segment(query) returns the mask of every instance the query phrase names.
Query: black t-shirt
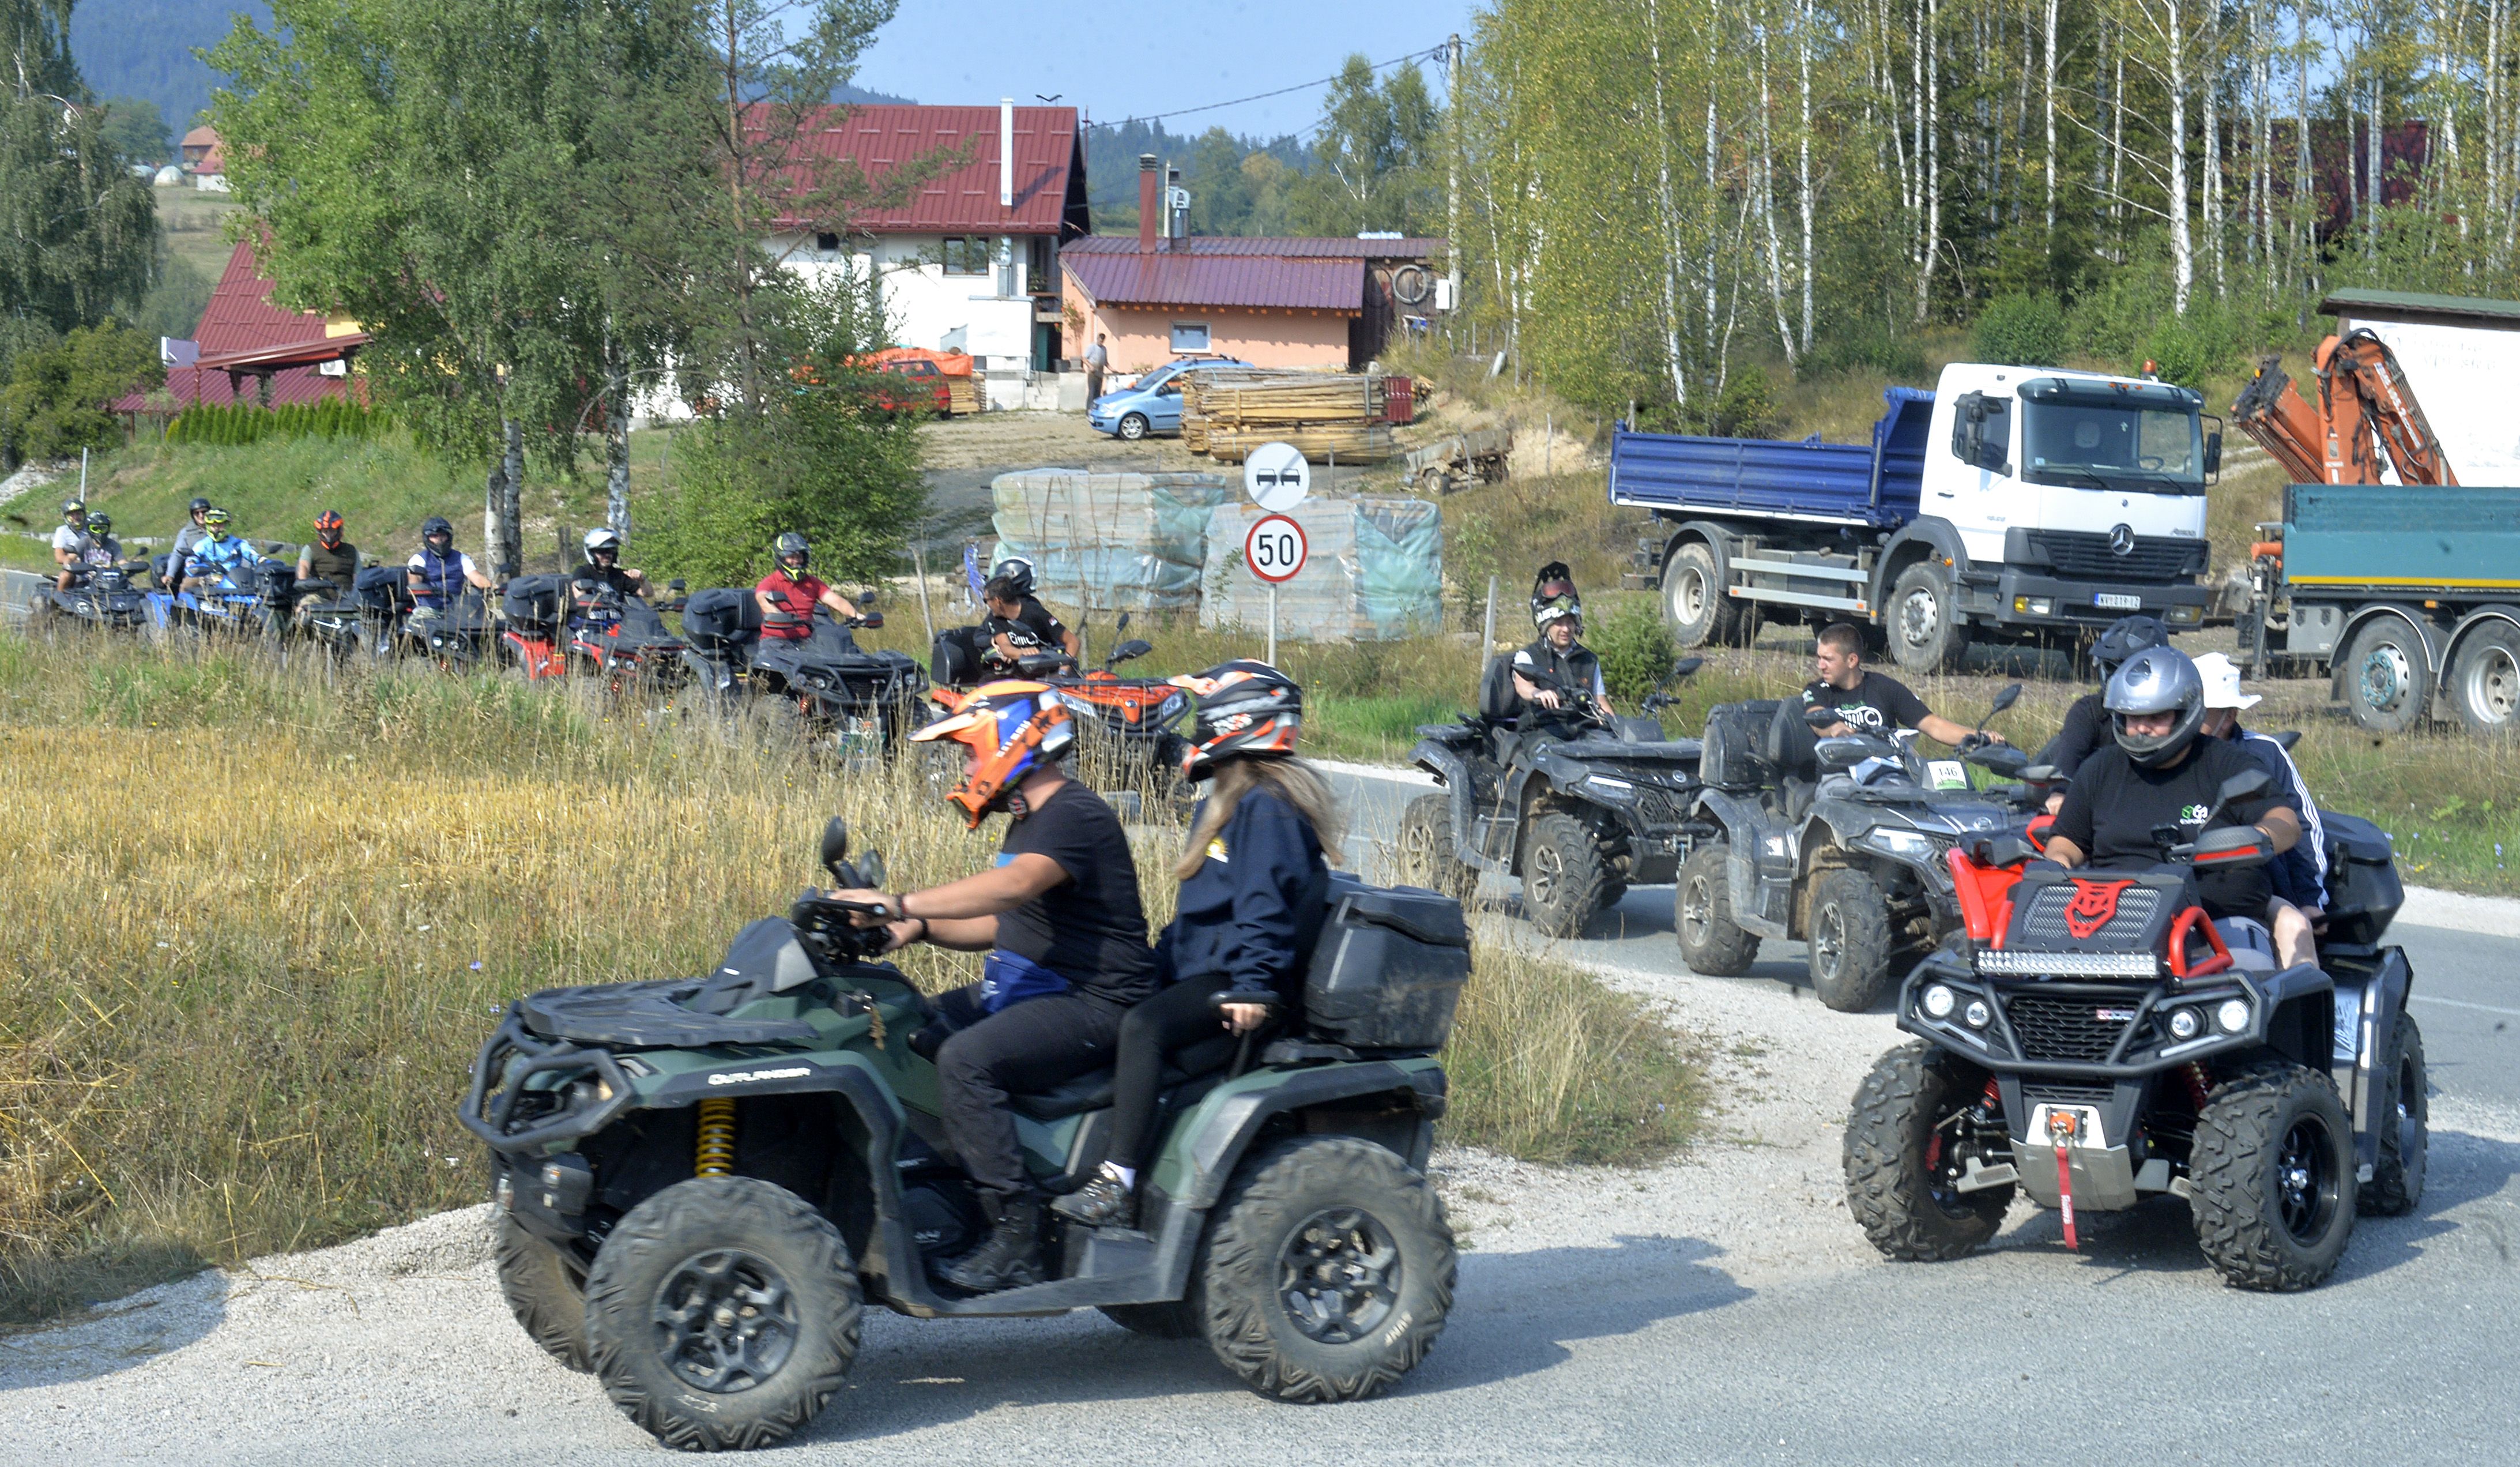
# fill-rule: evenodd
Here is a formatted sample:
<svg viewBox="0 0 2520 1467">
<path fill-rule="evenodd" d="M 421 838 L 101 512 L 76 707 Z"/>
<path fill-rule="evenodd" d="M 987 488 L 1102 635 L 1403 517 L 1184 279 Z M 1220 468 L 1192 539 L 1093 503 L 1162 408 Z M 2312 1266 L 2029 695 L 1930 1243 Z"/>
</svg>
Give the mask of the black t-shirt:
<svg viewBox="0 0 2520 1467">
<path fill-rule="evenodd" d="M 2059 732 L 2041 751 L 2035 762 L 2049 764 L 2069 778 L 2092 754 L 2114 742 L 2110 718 L 2103 705 L 2101 692 L 2093 692 L 2082 696 L 2070 707 Z"/>
<path fill-rule="evenodd" d="M 619 566 L 602 567 L 590 562 L 579 564 L 570 574 L 572 582 L 583 580 L 597 582 L 626 595 L 635 594 L 640 582 Z"/>
<path fill-rule="evenodd" d="M 310 577 L 331 580 L 344 596 L 352 589 L 359 567 L 358 553 L 354 544 L 344 541 L 337 546 L 327 547 L 319 543 L 308 546 L 303 556 Z"/>
<path fill-rule="evenodd" d="M 991 642 L 1001 634 L 1006 634 L 1018 653 L 1040 650 L 1064 652 L 1066 628 L 1036 599 L 1027 595 L 1018 603 L 1016 615 L 1012 618 L 989 617 L 983 622 L 984 640 Z"/>
<path fill-rule="evenodd" d="M 2168 769 L 2140 768 L 2113 742 L 2096 751 L 2075 771 L 2050 834 L 2073 842 L 2096 867 L 2147 867 L 2160 859 L 2152 832 L 2159 826 L 2176 825 L 2182 841 L 2192 841 L 2205 830 L 2242 826 L 2262 816 L 2269 802 L 2263 799 L 2238 802 L 2207 817 L 2226 779 L 2260 768 L 2257 761 L 2233 743 L 2198 737 L 2189 756 Z M 2267 867 L 2199 872 L 2199 897 L 2212 916 L 2263 918 L 2272 888 Z"/>
<path fill-rule="evenodd" d="M 1052 969 L 1088 996 L 1130 1005 L 1151 995 L 1157 981 L 1135 865 L 1119 818 L 1098 794 L 1071 779 L 1045 802 L 1010 824 L 998 864 L 1009 864 L 1017 854 L 1040 853 L 1057 862 L 1069 879 L 998 918 L 997 946 Z"/>
<path fill-rule="evenodd" d="M 1868 670 L 1862 673 L 1855 689 L 1841 690 L 1818 679 L 1807 685 L 1802 695 L 1804 709 L 1826 708 L 1834 712 L 1837 719 L 1861 733 L 1883 735 L 1896 728 L 1918 728 L 1931 710 L 1909 688 L 1886 675 Z"/>
</svg>

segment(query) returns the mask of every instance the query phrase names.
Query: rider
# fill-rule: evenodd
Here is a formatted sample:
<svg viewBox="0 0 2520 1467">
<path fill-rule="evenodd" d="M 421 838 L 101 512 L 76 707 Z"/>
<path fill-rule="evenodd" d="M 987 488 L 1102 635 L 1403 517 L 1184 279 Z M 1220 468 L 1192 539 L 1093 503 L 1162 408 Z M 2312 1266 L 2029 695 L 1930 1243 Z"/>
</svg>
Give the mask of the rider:
<svg viewBox="0 0 2520 1467">
<path fill-rule="evenodd" d="M 2039 753 L 2034 762 L 2048 765 L 2068 777 L 2091 754 L 2110 741 L 2109 722 L 2099 689 L 2079 697 L 2069 708 L 2059 731 Z M 2113 621 L 2095 641 L 2089 656 L 2105 683 L 2114 670 L 2131 657 L 2151 647 L 2169 646 L 2170 630 L 2159 619 L 2139 614 Z M 2063 801 L 2061 789 L 2048 796 L 2048 810 L 2052 815 Z"/>
<path fill-rule="evenodd" d="M 599 527 L 587 531 L 582 540 L 585 561 L 572 572 L 571 580 L 598 582 L 625 595 L 646 596 L 648 587 L 641 570 L 622 568 L 619 564 L 623 548 L 622 536 L 608 527 Z"/>
<path fill-rule="evenodd" d="M 414 619 L 425 619 L 440 616 L 459 600 L 467 586 L 486 592 L 492 583 L 468 555 L 455 549 L 453 526 L 445 518 L 432 516 L 424 522 L 421 531 L 421 548 L 407 561 L 407 579 L 415 604 Z"/>
<path fill-rule="evenodd" d="M 1580 642 L 1584 615 L 1568 581 L 1565 589 L 1534 602 L 1533 620 L 1542 635 L 1512 656 L 1512 684 L 1525 706 L 1517 726 L 1563 725 L 1567 715 L 1559 689 L 1569 689 L 1580 699 L 1588 698 L 1604 720 L 1613 714 L 1598 658 Z"/>
<path fill-rule="evenodd" d="M 1110 1065 L 1125 1011 L 1150 994 L 1156 983 L 1134 861 L 1119 819 L 1099 795 L 1065 776 L 1059 762 L 1073 745 L 1074 723 L 1047 684 L 1013 680 L 985 683 L 911 737 L 922 742 L 947 737 L 967 746 L 967 774 L 948 796 L 974 830 L 993 809 L 1012 815 L 993 868 L 947 884 L 891 896 L 866 890 L 835 894 L 888 907 L 887 951 L 921 940 L 951 949 L 987 951 L 982 982 L 945 993 L 936 1002 L 936 1019 L 912 1039 L 913 1048 L 935 1057 L 945 1138 L 974 1182 L 992 1228 L 981 1245 L 938 1270 L 954 1286 L 980 1294 L 1039 1282 L 1040 1198 L 1024 1167 L 1009 1096 L 1043 1089 Z"/>
<path fill-rule="evenodd" d="M 2291 808 L 2264 795 L 2225 806 L 2219 794 L 2225 781 L 2260 767 L 2250 756 L 2229 742 L 2204 736 L 2205 687 L 2195 663 L 2175 649 L 2164 647 L 2138 652 L 2113 674 L 2103 695 L 2114 738 L 2076 769 L 2044 852 L 2061 865 L 2149 865 L 2161 859 L 2156 831 L 2175 832 L 2179 841 L 2193 841 L 2208 829 L 2253 823 L 2279 853 L 2293 848 L 2302 830 Z M 2273 892 L 2269 869 L 2264 865 L 2197 871 L 2199 901 L 2212 918 L 2265 920 Z"/>
<path fill-rule="evenodd" d="M 2201 736 L 2230 743 L 2252 757 L 2272 781 L 2266 796 L 2290 808 L 2303 827 L 2303 838 L 2267 867 L 2273 893 L 2268 916 L 2280 962 L 2286 967 L 2316 958 L 2313 929 L 2323 913 L 2326 873 L 2323 826 L 2318 808 L 2283 744 L 2272 737 L 2241 729 L 2238 713 L 2262 701 L 2260 696 L 2241 693 L 2238 667 L 2222 652 L 2211 652 L 2193 659 L 2204 686 L 2205 716 Z"/>
<path fill-rule="evenodd" d="M 1334 798 L 1317 771 L 1294 755 L 1301 723 L 1301 689 L 1263 662 L 1238 661 L 1174 681 L 1196 694 L 1192 745 L 1183 763 L 1186 779 L 1210 782 L 1174 873 L 1179 881 L 1178 915 L 1156 940 L 1156 966 L 1165 987 L 1123 1017 L 1118 1037 L 1112 1139 L 1101 1169 L 1082 1189 L 1053 1202 L 1054 1211 L 1090 1225 L 1131 1225 L 1136 1215 L 1135 1183 L 1147 1152 L 1165 1054 L 1219 1031 L 1244 1035 L 1261 1026 L 1302 981 L 1295 962 L 1319 933 L 1342 821 Z"/>
<path fill-rule="evenodd" d="M 68 592 L 84 572 L 92 539 L 86 507 L 81 499 L 71 498 L 62 504 L 63 523 L 54 532 L 51 541 L 52 552 L 58 568 L 57 589 Z"/>
<path fill-rule="evenodd" d="M 753 593 L 765 617 L 760 635 L 764 641 L 807 640 L 812 633 L 811 617 L 817 605 L 831 609 L 841 619 L 855 619 L 860 614 L 851 601 L 809 573 L 810 545 L 803 535 L 792 531 L 780 534 L 774 545 L 776 569 L 757 583 Z M 766 614 L 784 612 L 797 619 L 793 623 L 770 623 Z"/>
<path fill-rule="evenodd" d="M 180 581 L 190 553 L 207 535 L 203 526 L 204 518 L 212 507 L 211 502 L 203 497 L 194 497 L 188 507 L 188 523 L 180 528 L 174 537 L 170 552 L 163 563 L 161 580 L 165 584 L 174 584 Z"/>
<path fill-rule="evenodd" d="M 354 587 L 360 565 L 358 548 L 344 539 L 345 519 L 337 511 L 328 509 L 318 515 L 313 523 L 317 540 L 301 548 L 296 573 L 299 582 L 321 579 L 333 582 L 339 595 L 348 595 Z"/>
<path fill-rule="evenodd" d="M 84 555 L 84 569 L 91 571 L 112 566 L 120 561 L 123 553 L 122 545 L 112 532 L 112 521 L 107 513 L 99 511 L 89 514 L 86 522 L 89 543 Z"/>
<path fill-rule="evenodd" d="M 1956 749 L 1974 731 L 1932 712 L 1911 689 L 1885 674 L 1866 670 L 1862 665 L 1863 635 L 1851 624 L 1840 622 L 1825 626 L 1818 635 L 1814 679 L 1801 693 L 1805 711 L 1823 710 L 1835 718 L 1823 726 L 1813 720 L 1819 735 L 1829 738 L 1863 733 L 1886 738 L 1894 728 L 1912 728 Z M 1986 733 L 1982 738 L 2001 744 L 2001 735 Z"/>
<path fill-rule="evenodd" d="M 189 550 L 179 590 L 209 589 L 227 574 L 255 564 L 258 556 L 250 543 L 229 531 L 230 516 L 225 509 L 210 507 L 201 517 L 204 536 Z"/>
<path fill-rule="evenodd" d="M 1048 649 L 1063 649 L 1070 658 L 1081 657 L 1081 638 L 1058 621 L 1033 594 L 1035 587 L 1031 565 L 1018 557 L 999 562 L 982 590 L 982 601 L 988 613 L 981 626 L 990 659 L 1009 665 L 1027 654 Z"/>
</svg>

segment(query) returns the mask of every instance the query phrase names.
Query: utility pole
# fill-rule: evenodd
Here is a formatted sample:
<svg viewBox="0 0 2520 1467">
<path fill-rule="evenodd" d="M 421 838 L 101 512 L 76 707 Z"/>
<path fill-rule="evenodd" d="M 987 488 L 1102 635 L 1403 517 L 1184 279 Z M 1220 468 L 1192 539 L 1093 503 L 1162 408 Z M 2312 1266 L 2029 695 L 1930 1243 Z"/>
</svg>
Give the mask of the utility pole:
<svg viewBox="0 0 2520 1467">
<path fill-rule="evenodd" d="M 1448 38 L 1449 117 L 1451 140 L 1448 175 L 1447 295 L 1450 306 L 1446 320 L 1448 340 L 1452 331 L 1451 317 L 1462 310 L 1462 277 L 1460 262 L 1462 228 L 1461 212 L 1461 173 L 1464 148 L 1462 113 L 1462 76 L 1463 43 L 1457 31 Z"/>
</svg>

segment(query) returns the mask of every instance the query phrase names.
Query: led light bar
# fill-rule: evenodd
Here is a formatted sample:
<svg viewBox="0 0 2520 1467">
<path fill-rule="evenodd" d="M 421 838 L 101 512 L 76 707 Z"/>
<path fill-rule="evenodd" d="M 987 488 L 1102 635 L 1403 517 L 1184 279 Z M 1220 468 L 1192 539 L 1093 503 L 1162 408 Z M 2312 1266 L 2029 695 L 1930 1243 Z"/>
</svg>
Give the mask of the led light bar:
<svg viewBox="0 0 2520 1467">
<path fill-rule="evenodd" d="M 1994 977 L 2124 978 L 2152 979 L 2159 975 L 2160 959 L 2148 953 L 2048 952 L 1996 950 L 1978 952 L 1974 962 L 1979 975 Z"/>
</svg>

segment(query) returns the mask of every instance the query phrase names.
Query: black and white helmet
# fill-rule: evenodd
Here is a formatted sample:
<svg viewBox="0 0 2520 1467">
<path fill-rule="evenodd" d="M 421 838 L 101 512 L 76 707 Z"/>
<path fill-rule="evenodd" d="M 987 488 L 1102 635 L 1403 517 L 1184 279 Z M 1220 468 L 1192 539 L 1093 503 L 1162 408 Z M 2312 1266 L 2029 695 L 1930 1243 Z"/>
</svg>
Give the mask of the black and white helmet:
<svg viewBox="0 0 2520 1467">
<path fill-rule="evenodd" d="M 1196 783 L 1212 776 L 1219 760 L 1240 756 L 1290 756 L 1296 752 L 1301 726 L 1302 696 L 1300 687 L 1277 668 L 1257 660 L 1238 660 L 1196 674 L 1170 679 L 1174 685 L 1189 689 L 1195 697 L 1191 741 L 1182 764 L 1184 777 Z"/>
<path fill-rule="evenodd" d="M 582 539 L 583 549 L 589 562 L 593 562 L 598 552 L 609 552 L 617 562 L 622 550 L 622 537 L 608 527 L 598 527 L 588 530 Z"/>
<path fill-rule="evenodd" d="M 779 535 L 774 544 L 774 560 L 776 565 L 792 576 L 801 576 L 810 565 L 810 544 L 802 534 L 789 530 Z M 789 564 L 791 557 L 795 564 Z"/>
<path fill-rule="evenodd" d="M 2169 646 L 2171 633 L 2163 620 L 2147 615 L 2136 615 L 2119 619 L 2108 626 L 2095 641 L 2091 652 L 2092 661 L 2104 672 L 2112 671 L 2136 655 L 2148 649 Z"/>
<path fill-rule="evenodd" d="M 1033 594 L 1036 585 L 1033 565 L 1023 557 L 1009 557 L 998 562 L 993 568 L 989 578 L 991 582 L 1005 582 L 1012 599 L 1018 599 Z"/>
<path fill-rule="evenodd" d="M 2175 761 L 2198 735 L 2205 712 L 2203 680 L 2193 662 L 2184 654 L 2169 647 L 2154 647 L 2135 654 L 2109 678 L 2103 697 L 2116 741 L 2138 766 L 2158 767 Z M 2169 731 L 2157 737 L 2132 734 L 2127 727 L 2128 716 L 2166 713 L 2177 715 Z"/>
</svg>

